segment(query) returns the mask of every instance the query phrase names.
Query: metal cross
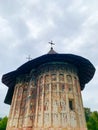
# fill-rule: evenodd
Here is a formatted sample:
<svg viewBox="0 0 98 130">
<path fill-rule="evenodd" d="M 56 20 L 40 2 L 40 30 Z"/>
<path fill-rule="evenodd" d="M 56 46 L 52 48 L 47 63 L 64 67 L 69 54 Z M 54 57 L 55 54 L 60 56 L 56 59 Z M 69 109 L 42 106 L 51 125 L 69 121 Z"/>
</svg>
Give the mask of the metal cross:
<svg viewBox="0 0 98 130">
<path fill-rule="evenodd" d="M 25 58 L 29 61 L 33 59 L 31 58 L 29 54 L 28 57 Z"/>
<path fill-rule="evenodd" d="M 47 43 L 51 44 L 51 49 L 54 44 L 55 46 L 55 43 L 53 43 L 52 39 L 51 41 Z"/>
</svg>

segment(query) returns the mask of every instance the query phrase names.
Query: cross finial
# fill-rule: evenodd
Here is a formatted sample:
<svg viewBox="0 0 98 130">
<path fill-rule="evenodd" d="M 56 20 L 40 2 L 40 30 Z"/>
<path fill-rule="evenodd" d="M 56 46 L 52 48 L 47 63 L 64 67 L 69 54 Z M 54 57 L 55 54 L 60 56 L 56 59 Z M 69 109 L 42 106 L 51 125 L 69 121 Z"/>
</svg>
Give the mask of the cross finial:
<svg viewBox="0 0 98 130">
<path fill-rule="evenodd" d="M 29 61 L 33 59 L 31 58 L 29 54 L 28 57 L 25 58 Z"/>
<path fill-rule="evenodd" d="M 51 41 L 47 43 L 51 44 L 51 49 L 53 49 L 53 47 L 52 46 L 56 44 L 52 42 L 54 41 L 51 40 Z"/>
</svg>

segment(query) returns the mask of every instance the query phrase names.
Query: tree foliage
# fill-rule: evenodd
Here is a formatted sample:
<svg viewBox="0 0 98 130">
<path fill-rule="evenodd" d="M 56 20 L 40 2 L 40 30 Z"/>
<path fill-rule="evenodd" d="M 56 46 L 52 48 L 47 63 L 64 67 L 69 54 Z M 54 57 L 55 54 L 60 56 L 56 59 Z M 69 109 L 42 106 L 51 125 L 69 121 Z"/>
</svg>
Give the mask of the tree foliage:
<svg viewBox="0 0 98 130">
<path fill-rule="evenodd" d="M 7 116 L 1 119 L 3 120 L 0 120 L 0 130 L 6 130 L 7 120 L 8 120 Z"/>
<path fill-rule="evenodd" d="M 98 112 L 97 111 L 91 112 L 90 108 L 85 108 L 85 115 L 87 124 L 88 130 L 98 130 Z"/>
</svg>

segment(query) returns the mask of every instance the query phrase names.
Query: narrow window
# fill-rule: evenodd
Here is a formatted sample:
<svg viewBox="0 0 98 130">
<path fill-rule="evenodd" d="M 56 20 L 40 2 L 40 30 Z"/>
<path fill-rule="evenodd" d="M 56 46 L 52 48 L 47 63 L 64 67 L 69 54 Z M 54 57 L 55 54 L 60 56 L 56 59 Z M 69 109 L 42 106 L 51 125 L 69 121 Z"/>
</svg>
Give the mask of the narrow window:
<svg viewBox="0 0 98 130">
<path fill-rule="evenodd" d="M 70 99 L 69 102 L 69 106 L 70 110 L 74 110 L 74 106 L 73 99 Z"/>
</svg>

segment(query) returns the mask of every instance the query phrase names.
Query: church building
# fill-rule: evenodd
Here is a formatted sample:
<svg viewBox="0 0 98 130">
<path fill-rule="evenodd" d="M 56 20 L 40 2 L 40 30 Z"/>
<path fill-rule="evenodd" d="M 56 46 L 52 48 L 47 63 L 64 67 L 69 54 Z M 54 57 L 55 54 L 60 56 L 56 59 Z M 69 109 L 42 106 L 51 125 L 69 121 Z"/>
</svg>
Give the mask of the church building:
<svg viewBox="0 0 98 130">
<path fill-rule="evenodd" d="M 3 75 L 2 80 L 3 83 L 8 87 L 8 91 L 4 102 L 7 104 L 11 105 L 10 110 L 9 117 L 6 130 L 87 130 L 82 99 L 81 92 L 85 87 L 85 84 L 89 82 L 93 77 L 95 72 L 95 69 L 92 63 L 87 59 L 83 58 L 83 57 L 72 54 L 60 54 L 54 51 L 53 47 L 51 47 L 51 50 L 46 54 L 34 59 L 30 60 L 18 68 L 16 70 L 9 73 Z"/>
</svg>

